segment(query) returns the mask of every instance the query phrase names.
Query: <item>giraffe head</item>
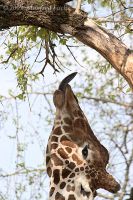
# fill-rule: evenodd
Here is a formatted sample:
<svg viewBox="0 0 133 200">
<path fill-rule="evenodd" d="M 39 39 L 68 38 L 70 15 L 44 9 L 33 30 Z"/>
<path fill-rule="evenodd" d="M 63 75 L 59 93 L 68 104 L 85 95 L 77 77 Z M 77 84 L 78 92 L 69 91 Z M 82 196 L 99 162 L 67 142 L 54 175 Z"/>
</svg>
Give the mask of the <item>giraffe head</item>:
<svg viewBox="0 0 133 200">
<path fill-rule="evenodd" d="M 58 90 L 55 91 L 53 99 L 56 109 L 56 113 L 55 120 L 52 132 L 50 136 L 47 148 L 47 155 L 46 160 L 47 168 L 47 172 L 50 178 L 50 200 L 93 200 L 96 194 L 96 189 L 102 188 L 108 191 L 113 193 L 117 192 L 120 188 L 119 183 L 106 171 L 106 167 L 108 163 L 109 159 L 109 154 L 107 150 L 98 140 L 94 134 L 83 112 L 80 107 L 77 99 L 68 83 L 73 79 L 76 74 L 75 72 L 64 79 L 61 83 Z"/>
</svg>

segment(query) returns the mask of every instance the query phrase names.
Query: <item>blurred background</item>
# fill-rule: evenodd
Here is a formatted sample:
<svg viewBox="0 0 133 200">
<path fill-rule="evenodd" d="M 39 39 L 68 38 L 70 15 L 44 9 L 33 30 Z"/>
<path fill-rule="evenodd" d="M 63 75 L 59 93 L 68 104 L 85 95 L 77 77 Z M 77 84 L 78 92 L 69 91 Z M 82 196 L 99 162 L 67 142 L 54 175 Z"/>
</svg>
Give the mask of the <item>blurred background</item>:
<svg viewBox="0 0 133 200">
<path fill-rule="evenodd" d="M 88 120 L 95 134 L 101 142 L 108 150 L 110 154 L 110 159 L 108 167 L 108 171 L 114 175 L 121 185 L 121 189 L 118 193 L 114 195 L 103 190 L 98 190 L 98 195 L 95 200 L 109 199 L 112 200 L 133 200 L 133 95 L 127 83 L 120 74 L 117 73 L 106 60 L 95 51 L 79 42 L 69 35 L 64 35 L 51 32 L 43 28 L 30 26 L 23 26 L 19 27 L 14 27 L 0 32 L 0 200 L 47 200 L 49 189 L 49 179 L 46 173 L 45 156 L 45 151 L 48 138 L 52 129 L 54 119 L 55 109 L 53 102 L 53 93 L 57 88 L 60 81 L 67 75 L 77 70 L 78 74 L 71 84 L 72 88 L 79 100 L 80 105 Z M 133 23 L 132 18 L 133 12 L 133 2 L 129 0 L 114 0 L 110 1 L 100 0 L 90 0 L 82 2 L 82 9 L 88 12 L 88 16 L 117 36 L 121 40 L 131 49 L 133 49 Z M 74 6 L 76 4 L 70 3 Z"/>
</svg>

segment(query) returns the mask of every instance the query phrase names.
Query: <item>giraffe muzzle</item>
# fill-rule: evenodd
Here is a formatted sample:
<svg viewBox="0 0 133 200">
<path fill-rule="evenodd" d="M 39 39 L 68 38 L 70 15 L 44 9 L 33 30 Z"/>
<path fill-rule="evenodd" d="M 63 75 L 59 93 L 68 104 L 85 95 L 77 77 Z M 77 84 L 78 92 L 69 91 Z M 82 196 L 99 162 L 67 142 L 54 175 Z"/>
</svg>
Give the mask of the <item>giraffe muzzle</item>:
<svg viewBox="0 0 133 200">
<path fill-rule="evenodd" d="M 55 107 L 61 109 L 63 106 L 65 102 L 65 94 L 67 86 L 69 86 L 68 83 L 76 76 L 77 72 L 75 72 L 71 74 L 64 78 L 61 82 L 59 86 L 58 90 L 55 91 L 53 98 L 53 100 Z"/>
<path fill-rule="evenodd" d="M 100 176 L 98 182 L 99 180 L 99 188 L 102 188 L 112 193 L 117 193 L 121 188 L 120 184 L 116 181 L 114 177 L 105 171 L 103 171 Z"/>
</svg>

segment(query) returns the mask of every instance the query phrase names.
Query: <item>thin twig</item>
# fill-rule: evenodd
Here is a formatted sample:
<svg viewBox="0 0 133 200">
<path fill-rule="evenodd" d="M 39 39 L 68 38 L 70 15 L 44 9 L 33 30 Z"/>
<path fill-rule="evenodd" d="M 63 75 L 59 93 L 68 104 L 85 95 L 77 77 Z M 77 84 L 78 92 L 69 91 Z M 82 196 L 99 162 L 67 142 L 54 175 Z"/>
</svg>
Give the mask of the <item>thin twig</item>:
<svg viewBox="0 0 133 200">
<path fill-rule="evenodd" d="M 10 58 L 14 55 L 12 54 L 16 54 L 15 53 L 18 49 L 18 47 L 17 47 L 15 48 L 14 48 L 7 59 L 7 60 L 1 62 L 1 64 L 5 64 L 9 62 Z"/>
<path fill-rule="evenodd" d="M 81 98 L 89 100 L 93 100 L 99 102 L 100 101 L 104 103 L 110 103 L 114 104 L 128 108 L 133 108 L 133 104 L 126 103 L 122 102 L 120 102 L 113 100 L 102 98 L 92 97 L 82 96 Z"/>
</svg>

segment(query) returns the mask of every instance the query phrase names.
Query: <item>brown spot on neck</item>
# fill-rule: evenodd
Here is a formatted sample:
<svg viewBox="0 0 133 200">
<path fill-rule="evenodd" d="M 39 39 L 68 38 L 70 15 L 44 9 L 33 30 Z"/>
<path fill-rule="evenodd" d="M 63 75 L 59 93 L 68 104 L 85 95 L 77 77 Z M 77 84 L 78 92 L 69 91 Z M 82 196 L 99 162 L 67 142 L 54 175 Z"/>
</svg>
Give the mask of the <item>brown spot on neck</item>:
<svg viewBox="0 0 133 200">
<path fill-rule="evenodd" d="M 48 167 L 47 169 L 47 173 L 49 176 L 50 178 L 52 174 L 52 172 L 51 167 Z"/>
<path fill-rule="evenodd" d="M 62 142 L 63 141 L 69 141 L 68 137 L 64 135 L 63 135 L 60 140 L 61 144 Z"/>
<path fill-rule="evenodd" d="M 83 114 L 82 110 L 75 110 L 73 113 L 74 117 L 77 117 L 84 118 L 84 114 Z"/>
<path fill-rule="evenodd" d="M 74 117 L 79 117 L 78 112 L 78 110 L 74 110 L 73 113 Z"/>
<path fill-rule="evenodd" d="M 69 118 L 64 118 L 65 125 L 66 124 L 71 126 L 72 124 L 72 120 Z"/>
<path fill-rule="evenodd" d="M 60 173 L 59 169 L 55 169 L 53 172 L 54 182 L 56 185 L 59 183 L 60 179 Z"/>
<path fill-rule="evenodd" d="M 51 155 L 51 159 L 55 162 L 54 163 L 55 166 L 59 166 L 63 165 L 63 161 L 62 160 L 58 158 L 58 157 L 55 153 Z"/>
<path fill-rule="evenodd" d="M 51 142 L 58 142 L 58 137 L 57 137 L 53 135 L 51 139 Z"/>
<path fill-rule="evenodd" d="M 84 162 L 80 160 L 76 154 L 73 154 L 72 156 L 73 162 L 74 160 L 77 164 L 78 165 L 82 164 Z"/>
<path fill-rule="evenodd" d="M 73 150 L 69 147 L 67 147 L 65 148 L 68 153 L 71 153 L 72 151 Z"/>
<path fill-rule="evenodd" d="M 65 181 L 64 183 L 63 181 L 60 185 L 60 189 L 63 189 L 66 185 Z"/>
<path fill-rule="evenodd" d="M 68 140 L 66 141 L 62 141 L 61 143 L 65 146 L 71 147 L 72 148 L 76 148 L 76 144 L 75 144 L 72 142 Z"/>
<path fill-rule="evenodd" d="M 75 173 L 73 173 L 68 177 L 70 178 L 74 178 L 75 177 Z"/>
<path fill-rule="evenodd" d="M 73 170 L 76 166 L 75 163 L 71 162 L 66 166 L 69 168 Z"/>
<path fill-rule="evenodd" d="M 64 159 L 68 159 L 69 158 L 67 153 L 65 152 L 63 148 L 59 148 L 58 150 L 58 154 Z"/>
<path fill-rule="evenodd" d="M 50 196 L 52 196 L 55 190 L 55 189 L 56 188 L 52 187 L 51 186 L 50 193 L 49 192 Z"/>
<path fill-rule="evenodd" d="M 50 157 L 48 156 L 46 156 L 46 164 L 47 166 L 50 160 Z"/>
<path fill-rule="evenodd" d="M 76 200 L 75 196 L 72 194 L 70 194 L 68 198 L 68 200 Z"/>
<path fill-rule="evenodd" d="M 66 134 L 67 133 L 72 133 L 73 129 L 73 127 L 71 126 L 63 126 L 63 128 Z"/>
<path fill-rule="evenodd" d="M 79 118 L 75 120 L 74 123 L 74 128 L 75 126 L 78 130 L 78 128 L 84 131 L 85 132 L 87 132 L 87 128 L 88 124 L 87 124 L 86 120 L 82 119 L 83 118 Z"/>
<path fill-rule="evenodd" d="M 55 196 L 55 200 L 65 200 L 65 198 L 62 194 L 61 195 L 58 191 Z"/>
<path fill-rule="evenodd" d="M 56 143 L 52 143 L 51 145 L 51 149 L 56 149 L 58 146 L 58 144 Z"/>
<path fill-rule="evenodd" d="M 57 135 L 61 135 L 62 133 L 61 127 L 58 127 L 53 130 L 53 134 Z"/>
<path fill-rule="evenodd" d="M 73 191 L 75 191 L 75 187 L 68 184 L 67 186 L 67 190 L 68 192 Z"/>
<path fill-rule="evenodd" d="M 68 176 L 71 172 L 71 171 L 67 169 L 63 169 L 62 172 L 62 178 L 67 178 Z"/>
<path fill-rule="evenodd" d="M 83 171 L 84 171 L 84 167 L 80 167 L 80 170 Z"/>
<path fill-rule="evenodd" d="M 75 172 L 79 172 L 79 168 L 77 168 L 76 167 Z"/>
</svg>

